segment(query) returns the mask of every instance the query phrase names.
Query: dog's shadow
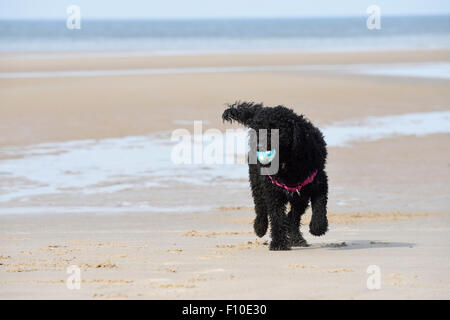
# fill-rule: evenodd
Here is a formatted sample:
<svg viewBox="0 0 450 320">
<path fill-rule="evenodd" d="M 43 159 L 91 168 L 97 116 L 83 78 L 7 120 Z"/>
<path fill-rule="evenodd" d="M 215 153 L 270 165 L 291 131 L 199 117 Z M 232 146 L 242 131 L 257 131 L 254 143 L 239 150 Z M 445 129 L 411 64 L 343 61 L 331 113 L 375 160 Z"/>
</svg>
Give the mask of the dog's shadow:
<svg viewBox="0 0 450 320">
<path fill-rule="evenodd" d="M 292 247 L 292 250 L 306 250 L 319 249 L 342 250 L 358 250 L 362 249 L 383 248 L 392 248 L 407 247 L 412 248 L 416 245 L 415 243 L 401 242 L 389 242 L 374 240 L 350 240 L 352 241 L 347 241 L 328 243 L 315 244 L 313 243 L 306 247 Z"/>
</svg>

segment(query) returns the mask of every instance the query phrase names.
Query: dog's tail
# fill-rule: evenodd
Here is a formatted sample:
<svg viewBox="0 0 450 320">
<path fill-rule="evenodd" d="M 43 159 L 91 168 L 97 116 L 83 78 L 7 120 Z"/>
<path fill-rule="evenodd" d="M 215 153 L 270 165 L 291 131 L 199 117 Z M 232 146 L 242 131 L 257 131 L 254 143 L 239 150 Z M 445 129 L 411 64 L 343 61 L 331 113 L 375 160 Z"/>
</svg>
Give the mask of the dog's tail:
<svg viewBox="0 0 450 320">
<path fill-rule="evenodd" d="M 229 122 L 236 121 L 248 127 L 250 122 L 258 110 L 262 108 L 262 104 L 258 104 L 251 102 L 242 102 L 238 101 L 233 104 L 228 104 L 228 108 L 223 112 L 222 117 L 223 121 L 227 121 Z"/>
</svg>

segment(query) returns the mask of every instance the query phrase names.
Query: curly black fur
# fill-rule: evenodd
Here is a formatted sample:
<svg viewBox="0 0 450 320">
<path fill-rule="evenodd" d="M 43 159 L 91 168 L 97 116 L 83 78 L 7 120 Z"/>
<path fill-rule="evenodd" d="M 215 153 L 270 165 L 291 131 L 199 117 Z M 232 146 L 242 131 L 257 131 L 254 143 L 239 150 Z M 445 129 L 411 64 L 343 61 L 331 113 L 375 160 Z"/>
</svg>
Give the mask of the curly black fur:
<svg viewBox="0 0 450 320">
<path fill-rule="evenodd" d="M 255 206 L 256 217 L 254 221 L 254 230 L 257 236 L 261 237 L 265 235 L 270 221 L 272 240 L 270 244 L 270 250 L 289 250 L 291 246 L 306 246 L 307 244 L 300 231 L 300 220 L 311 200 L 312 217 L 309 227 L 310 233 L 316 236 L 324 235 L 328 229 L 328 224 L 326 212 L 328 189 L 327 175 L 324 169 L 327 155 L 326 144 L 320 130 L 304 117 L 283 106 L 265 107 L 261 104 L 245 102 L 237 102 L 229 106 L 222 114 L 223 121 L 235 121 L 253 129 L 258 133 L 258 129 L 279 129 L 279 150 L 277 156 L 279 160 L 279 171 L 273 178 L 287 185 L 295 185 L 303 181 L 318 169 L 318 173 L 313 182 L 302 188 L 300 195 L 289 191 L 272 184 L 268 176 L 259 174 L 263 165 L 259 163 L 249 165 L 249 178 Z M 285 209 L 288 202 L 291 206 L 291 210 L 286 214 Z M 256 152 L 251 143 L 249 152 Z M 270 138 L 267 138 L 268 148 L 270 148 Z"/>
</svg>

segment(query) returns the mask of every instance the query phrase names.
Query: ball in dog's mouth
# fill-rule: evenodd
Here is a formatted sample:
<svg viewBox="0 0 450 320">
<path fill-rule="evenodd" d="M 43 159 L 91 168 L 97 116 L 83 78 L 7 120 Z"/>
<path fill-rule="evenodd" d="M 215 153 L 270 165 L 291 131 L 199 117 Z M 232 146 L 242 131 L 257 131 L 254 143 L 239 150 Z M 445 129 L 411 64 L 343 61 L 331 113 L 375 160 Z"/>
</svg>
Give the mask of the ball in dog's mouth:
<svg viewBox="0 0 450 320">
<path fill-rule="evenodd" d="M 274 148 L 273 150 L 265 151 L 257 151 L 257 158 L 259 162 L 263 165 L 268 165 L 272 162 L 276 155 L 276 151 Z"/>
</svg>

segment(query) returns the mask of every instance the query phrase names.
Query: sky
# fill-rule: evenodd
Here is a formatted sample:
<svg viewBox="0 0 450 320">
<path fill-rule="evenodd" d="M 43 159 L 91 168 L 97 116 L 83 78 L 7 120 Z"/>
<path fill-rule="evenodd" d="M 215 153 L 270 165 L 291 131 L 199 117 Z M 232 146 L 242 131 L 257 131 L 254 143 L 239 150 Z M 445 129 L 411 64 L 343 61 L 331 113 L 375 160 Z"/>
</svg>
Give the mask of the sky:
<svg viewBox="0 0 450 320">
<path fill-rule="evenodd" d="M 274 17 L 316 17 L 339 16 L 365 16 L 367 7 L 371 5 L 379 5 L 382 15 L 417 15 L 450 14 L 450 0 L 313 0 L 178 0 L 0 0 L 0 19 L 66 19 L 67 15 L 66 10 L 69 5 L 79 5 L 82 18 L 91 19 L 164 19 L 169 18 L 173 19 L 184 18 L 192 19 L 199 18 L 251 18 Z"/>
</svg>

